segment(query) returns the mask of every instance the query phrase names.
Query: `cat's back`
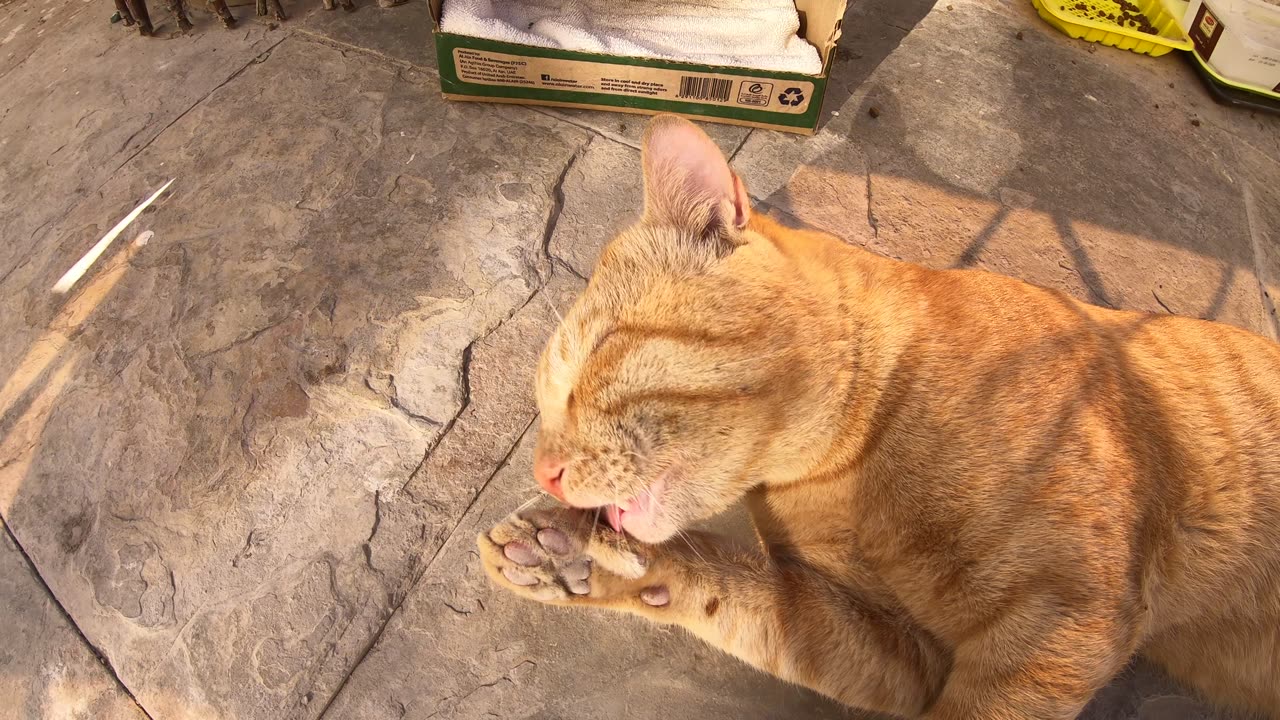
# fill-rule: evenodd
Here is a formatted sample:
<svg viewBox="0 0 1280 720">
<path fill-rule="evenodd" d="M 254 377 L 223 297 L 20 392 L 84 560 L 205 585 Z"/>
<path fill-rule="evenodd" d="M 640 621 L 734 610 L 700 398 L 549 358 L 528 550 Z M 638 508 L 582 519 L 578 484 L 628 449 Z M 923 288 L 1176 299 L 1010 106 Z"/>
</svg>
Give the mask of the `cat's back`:
<svg viewBox="0 0 1280 720">
<path fill-rule="evenodd" d="M 1101 554 L 1113 551 L 1099 546 L 1108 541 L 1129 544 L 1130 561 L 1144 569 L 1138 582 L 1149 606 L 1152 631 L 1209 614 L 1251 613 L 1280 618 L 1280 344 L 1230 325 L 1188 318 L 1112 310 L 1082 303 L 1057 292 L 986 272 L 939 272 L 916 269 L 904 276 L 922 299 L 915 344 L 905 361 L 946 400 L 930 401 L 927 411 L 938 415 L 934 428 L 966 439 L 990 464 L 973 463 L 969 469 L 1007 483 L 1009 468 L 1030 475 L 1030 484 L 1052 485 L 1068 505 L 1063 522 L 1080 521 L 1079 534 L 1065 538 Z M 1083 525 L 1123 524 L 1123 531 L 1109 532 Z"/>
<path fill-rule="evenodd" d="M 1170 626 L 1199 615 L 1261 614 L 1280 622 L 1280 345 L 1260 336 L 1229 325 L 1186 318 L 1144 316 L 1113 321 L 1109 342 L 1117 347 L 1133 387 L 1129 425 L 1136 430 L 1133 447 L 1146 458 L 1152 503 L 1150 523 L 1164 535 L 1159 552 L 1152 560 L 1148 581 L 1162 591 L 1152 593 L 1152 612 L 1157 626 Z"/>
</svg>

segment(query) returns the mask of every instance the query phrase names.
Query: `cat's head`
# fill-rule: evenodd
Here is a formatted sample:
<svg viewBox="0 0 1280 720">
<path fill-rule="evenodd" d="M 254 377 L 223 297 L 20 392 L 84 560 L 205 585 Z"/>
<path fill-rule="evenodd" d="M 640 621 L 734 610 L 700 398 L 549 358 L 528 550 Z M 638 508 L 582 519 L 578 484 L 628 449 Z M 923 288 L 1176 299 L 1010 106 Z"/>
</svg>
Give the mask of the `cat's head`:
<svg viewBox="0 0 1280 720">
<path fill-rule="evenodd" d="M 663 541 L 691 522 L 721 512 L 758 483 L 787 472 L 793 442 L 780 431 L 801 421 L 799 403 L 814 387 L 806 375 L 813 359 L 795 333 L 812 297 L 775 243 L 762 234 L 762 221 L 753 219 L 747 191 L 716 145 L 695 125 L 671 115 L 652 120 L 642 145 L 645 197 L 642 219 L 612 240 L 600 258 L 591 282 L 558 327 L 541 357 L 535 391 L 542 419 L 534 472 L 542 487 L 574 507 L 599 508 L 613 526 L 645 542 Z"/>
</svg>

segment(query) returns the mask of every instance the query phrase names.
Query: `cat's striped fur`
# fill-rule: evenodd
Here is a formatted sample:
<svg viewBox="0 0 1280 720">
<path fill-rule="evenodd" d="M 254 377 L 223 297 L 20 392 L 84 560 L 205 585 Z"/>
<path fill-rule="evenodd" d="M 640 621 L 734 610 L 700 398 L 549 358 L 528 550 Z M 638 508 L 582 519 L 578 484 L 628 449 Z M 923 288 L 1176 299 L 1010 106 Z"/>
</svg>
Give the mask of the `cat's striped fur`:
<svg viewBox="0 0 1280 720">
<path fill-rule="evenodd" d="M 680 626 L 753 665 L 857 707 L 937 719 L 1070 718 L 1137 653 L 1144 653 L 1214 701 L 1280 719 L 1280 345 L 1237 328 L 1197 320 L 1102 309 L 1020 281 L 980 271 L 935 271 L 873 255 L 822 234 L 791 230 L 750 212 L 745 191 L 710 140 L 683 119 L 659 117 L 645 136 L 646 208 L 642 220 L 606 248 L 588 288 L 548 343 L 537 382 L 542 421 L 538 457 L 569 508 L 521 512 L 479 539 L 485 566 L 504 587 L 548 602 L 611 607 Z M 671 539 L 690 524 L 745 498 L 759 532 L 761 552 L 742 552 L 708 535 Z M 582 554 L 592 559 L 589 593 L 566 581 Z M 608 510 L 640 545 L 591 520 L 600 505 Z"/>
</svg>

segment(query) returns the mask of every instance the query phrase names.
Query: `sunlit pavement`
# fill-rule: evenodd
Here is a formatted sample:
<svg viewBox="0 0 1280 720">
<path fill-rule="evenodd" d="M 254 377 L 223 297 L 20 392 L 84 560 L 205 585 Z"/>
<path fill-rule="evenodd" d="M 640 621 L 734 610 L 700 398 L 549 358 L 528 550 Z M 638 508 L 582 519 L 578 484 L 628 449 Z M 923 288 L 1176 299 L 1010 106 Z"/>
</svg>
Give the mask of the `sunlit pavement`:
<svg viewBox="0 0 1280 720">
<path fill-rule="evenodd" d="M 0 506 L 9 536 L 0 550 L 0 693 L 0 718 L 542 718 L 841 718 L 855 715 L 752 671 L 682 635 L 613 616 L 546 609 L 491 590 L 471 553 L 473 534 L 531 497 L 532 366 L 559 310 L 581 289 L 603 242 L 639 208 L 638 146 L 642 117 L 447 103 L 439 98 L 425 2 L 345 13 L 286 3 L 291 20 L 274 28 L 240 5 L 241 28 L 225 32 L 199 7 L 192 35 L 147 40 L 109 21 L 108 2 L 16 0 L 0 7 Z M 994 0 L 852 0 L 820 132 L 811 138 L 708 125 L 764 209 L 882 253 L 939 267 L 982 267 L 1030 280 L 1103 305 L 1219 319 L 1276 337 L 1275 293 L 1280 287 L 1280 121 L 1213 105 L 1181 59 L 1144 57 L 1070 40 L 1038 21 L 1029 3 Z M 1138 666 L 1102 693 L 1085 715 L 1094 718 L 1195 718 L 1211 716 L 1148 667 Z M 174 183 L 59 293 L 53 288 L 126 215 L 172 178 Z M 174 28 L 165 8 L 151 3 L 160 36 Z"/>
</svg>

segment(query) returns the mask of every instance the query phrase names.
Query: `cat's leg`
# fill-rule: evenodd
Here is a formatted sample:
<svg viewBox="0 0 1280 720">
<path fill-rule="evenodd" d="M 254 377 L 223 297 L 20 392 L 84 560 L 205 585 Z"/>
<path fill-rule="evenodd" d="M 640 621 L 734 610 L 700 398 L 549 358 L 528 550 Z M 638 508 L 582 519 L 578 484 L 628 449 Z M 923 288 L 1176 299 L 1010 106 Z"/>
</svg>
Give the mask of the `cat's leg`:
<svg viewBox="0 0 1280 720">
<path fill-rule="evenodd" d="M 1074 720 L 1097 691 L 1121 671 L 1134 652 L 1134 632 L 1125 617 L 1134 614 L 1121 609 L 1122 603 L 1102 600 L 1073 607 L 1056 594 L 1031 595 L 1005 607 L 991 625 L 953 650 L 953 669 L 940 695 L 924 717 L 928 720 Z"/>
<path fill-rule="evenodd" d="M 660 546 L 639 545 L 595 522 L 595 512 L 556 508 L 517 513 L 477 538 L 484 569 L 499 584 L 520 595 L 551 604 L 603 607 L 637 614 L 659 623 L 680 625 L 707 642 L 773 675 L 808 687 L 852 706 L 918 717 L 941 691 L 949 666 L 946 654 L 904 615 L 833 584 L 812 571 L 772 562 L 708 535 L 693 533 Z"/>
</svg>

